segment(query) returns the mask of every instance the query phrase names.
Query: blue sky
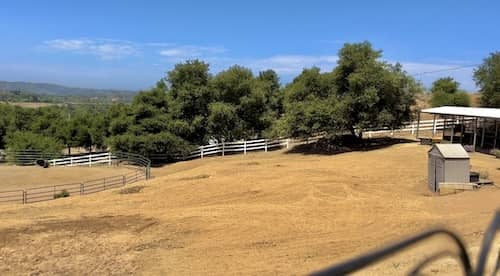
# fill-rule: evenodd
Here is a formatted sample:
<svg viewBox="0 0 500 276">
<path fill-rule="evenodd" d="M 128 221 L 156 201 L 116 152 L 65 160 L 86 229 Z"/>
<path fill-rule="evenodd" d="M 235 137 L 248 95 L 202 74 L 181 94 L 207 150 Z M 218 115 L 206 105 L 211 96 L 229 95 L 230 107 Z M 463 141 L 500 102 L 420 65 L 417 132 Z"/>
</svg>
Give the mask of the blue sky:
<svg viewBox="0 0 500 276">
<path fill-rule="evenodd" d="M 345 42 L 370 41 L 376 49 L 383 49 L 383 58 L 390 62 L 400 62 L 409 73 L 414 74 L 478 64 L 491 52 L 500 50 L 500 18 L 498 14 L 500 2 L 496 1 L 322 1 L 216 1 L 90 1 L 29 1 L 3 1 L 0 10 L 0 80 L 49 82 L 73 86 L 97 88 L 142 89 L 150 87 L 178 62 L 188 59 L 199 58 L 210 63 L 213 74 L 234 64 L 246 66 L 255 71 L 271 68 L 278 72 L 283 82 L 288 82 L 305 67 L 317 66 L 327 72 L 335 66 L 337 52 Z M 468 90 L 475 90 L 471 67 L 447 72 L 416 75 L 426 86 L 439 77 L 453 75 Z"/>
</svg>

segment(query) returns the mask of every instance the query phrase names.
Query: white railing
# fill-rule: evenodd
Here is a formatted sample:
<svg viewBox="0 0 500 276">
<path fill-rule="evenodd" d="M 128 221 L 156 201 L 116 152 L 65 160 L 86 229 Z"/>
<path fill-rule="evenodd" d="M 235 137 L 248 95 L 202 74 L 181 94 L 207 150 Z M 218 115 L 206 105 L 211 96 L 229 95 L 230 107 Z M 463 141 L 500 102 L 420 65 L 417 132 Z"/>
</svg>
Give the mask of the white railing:
<svg viewBox="0 0 500 276">
<path fill-rule="evenodd" d="M 219 154 L 223 156 L 227 153 L 231 153 L 242 152 L 245 154 L 250 151 L 255 151 L 262 150 L 266 152 L 270 149 L 280 147 L 284 147 L 288 148 L 290 143 L 290 139 L 277 139 L 273 140 L 267 139 L 260 139 L 256 140 L 248 140 L 235 142 L 231 142 L 215 144 L 205 145 L 198 147 L 198 149 L 190 153 L 187 159 L 198 158 L 203 158 L 212 155 Z"/>
<path fill-rule="evenodd" d="M 62 158 L 58 159 L 54 159 L 48 160 L 50 166 L 84 166 L 86 165 L 91 166 L 97 164 L 106 164 L 111 165 L 112 160 L 117 158 L 108 152 L 107 153 L 91 154 L 80 156 Z"/>
</svg>

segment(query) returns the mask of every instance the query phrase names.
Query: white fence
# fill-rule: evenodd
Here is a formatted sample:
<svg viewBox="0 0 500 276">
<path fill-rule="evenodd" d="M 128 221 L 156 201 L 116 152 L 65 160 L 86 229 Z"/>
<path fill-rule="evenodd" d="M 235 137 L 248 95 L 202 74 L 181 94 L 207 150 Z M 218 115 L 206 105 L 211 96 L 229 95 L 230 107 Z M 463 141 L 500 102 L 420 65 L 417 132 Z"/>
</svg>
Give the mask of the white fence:
<svg viewBox="0 0 500 276">
<path fill-rule="evenodd" d="M 198 147 L 198 149 L 190 153 L 187 159 L 198 158 L 203 158 L 207 156 L 218 154 L 223 156 L 227 153 L 231 153 L 242 152 L 245 154 L 250 151 L 262 150 L 266 152 L 270 149 L 280 147 L 284 147 L 288 148 L 290 144 L 290 139 L 278 139 L 274 140 L 264 139 L 259 139 L 257 140 L 253 140 L 234 142 L 206 145 Z"/>
<path fill-rule="evenodd" d="M 289 148 L 292 139 L 262 139 L 243 141 L 214 144 L 199 146 L 196 151 L 191 152 L 187 159 L 200 158 L 213 155 L 220 155 L 224 156 L 227 153 L 235 153 L 239 152 L 245 154 L 250 151 L 256 151 L 261 150 L 266 152 L 270 149 L 281 147 Z M 97 154 L 92 154 L 81 156 L 48 160 L 51 166 L 79 166 L 86 165 L 91 166 L 95 164 L 111 164 L 116 157 L 111 153 L 101 153 Z M 417 128 L 417 121 L 413 122 L 404 124 L 402 128 L 396 129 L 389 129 L 389 128 L 365 131 L 364 133 L 370 138 L 372 134 L 385 133 L 392 133 L 396 130 L 400 132 L 410 132 L 415 135 Z M 445 122 L 444 118 L 436 120 L 426 120 L 420 121 L 419 130 L 432 130 L 433 133 L 444 128 Z M 322 136 L 318 136 L 307 139 L 297 140 L 293 140 L 293 144 L 301 143 L 305 143 L 317 141 Z"/>
<path fill-rule="evenodd" d="M 392 133 L 396 130 L 400 132 L 411 132 L 412 135 L 416 133 L 417 127 L 417 121 L 415 121 L 408 123 L 404 124 L 402 128 L 394 129 L 386 128 L 374 130 L 365 131 L 364 133 L 368 135 L 370 137 L 372 134 L 387 133 L 389 132 Z M 434 134 L 437 130 L 441 130 L 444 128 L 444 124 L 445 120 L 443 119 L 436 119 L 435 121 L 433 120 L 421 120 L 419 126 L 419 131 L 432 130 Z"/>
<path fill-rule="evenodd" d="M 51 166 L 84 166 L 86 165 L 90 166 L 98 164 L 106 164 L 111 165 L 112 160 L 117 158 L 111 154 L 113 153 L 107 152 L 108 153 L 91 154 L 80 156 L 71 157 L 56 159 L 47 160 Z"/>
</svg>

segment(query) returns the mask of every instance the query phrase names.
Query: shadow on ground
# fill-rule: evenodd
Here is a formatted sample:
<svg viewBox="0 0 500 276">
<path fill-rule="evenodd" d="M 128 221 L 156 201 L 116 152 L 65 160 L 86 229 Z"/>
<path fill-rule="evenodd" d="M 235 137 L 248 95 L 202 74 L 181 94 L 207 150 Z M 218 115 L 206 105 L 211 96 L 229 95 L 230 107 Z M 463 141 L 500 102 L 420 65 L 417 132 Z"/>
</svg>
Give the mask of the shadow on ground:
<svg viewBox="0 0 500 276">
<path fill-rule="evenodd" d="M 332 155 L 349 152 L 360 151 L 367 151 L 385 148 L 396 144 L 407 143 L 415 143 L 415 141 L 413 140 L 401 138 L 392 138 L 388 137 L 374 138 L 361 139 L 351 136 L 343 136 L 333 140 L 325 139 L 321 139 L 314 143 L 298 145 L 287 151 L 286 154 L 311 154 Z"/>
</svg>

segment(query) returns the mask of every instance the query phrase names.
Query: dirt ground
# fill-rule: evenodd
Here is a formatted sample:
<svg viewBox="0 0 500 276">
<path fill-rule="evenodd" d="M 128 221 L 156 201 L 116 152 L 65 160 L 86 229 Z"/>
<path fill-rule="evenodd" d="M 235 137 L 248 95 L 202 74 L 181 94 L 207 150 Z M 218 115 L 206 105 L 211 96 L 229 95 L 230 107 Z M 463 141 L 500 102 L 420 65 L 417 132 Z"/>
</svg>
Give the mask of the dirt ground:
<svg viewBox="0 0 500 276">
<path fill-rule="evenodd" d="M 433 226 L 445 225 L 461 234 L 474 258 L 485 230 L 495 210 L 500 207 L 500 188 L 484 187 L 477 191 L 443 196 L 432 195 L 426 190 L 427 146 L 407 143 L 376 150 L 329 155 L 288 154 L 283 151 L 209 158 L 178 163 L 153 170 L 154 180 L 137 184 L 144 186 L 121 194 L 118 189 L 83 197 L 73 197 L 37 204 L 0 206 L 0 275 L 27 274 L 40 275 L 57 274 L 230 275 L 299 275 L 308 273 Z M 410 269 L 414 259 L 424 254 L 417 250 L 404 257 L 385 262 L 365 274 L 399 274 Z M 472 154 L 472 169 L 488 171 L 490 179 L 500 184 L 500 162 L 492 157 L 481 154 Z M 457 274 L 459 268 L 448 260 L 430 271 L 434 274 Z M 425 247 L 424 253 L 429 253 L 429 247 Z"/>
<path fill-rule="evenodd" d="M 98 167 L 64 167 L 44 168 L 37 166 L 24 166 L 0 165 L 0 191 L 31 188 L 60 184 L 73 183 L 113 176 L 125 174 L 129 173 L 132 170 L 122 167 L 110 167 L 106 166 Z"/>
</svg>

